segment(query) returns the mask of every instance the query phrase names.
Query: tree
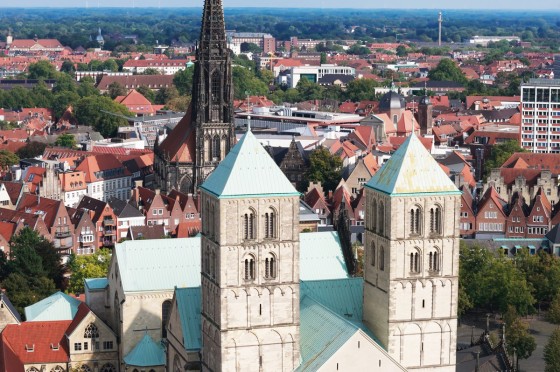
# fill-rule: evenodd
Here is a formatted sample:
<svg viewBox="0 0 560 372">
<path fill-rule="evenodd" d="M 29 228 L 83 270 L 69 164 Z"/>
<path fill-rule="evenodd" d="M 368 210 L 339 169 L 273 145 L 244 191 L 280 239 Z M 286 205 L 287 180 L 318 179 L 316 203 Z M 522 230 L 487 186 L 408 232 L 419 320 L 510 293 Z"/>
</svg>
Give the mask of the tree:
<svg viewBox="0 0 560 372">
<path fill-rule="evenodd" d="M 514 350 L 517 358 L 516 364 L 519 368 L 519 359 L 528 359 L 536 348 L 536 342 L 534 337 L 530 335 L 528 323 L 520 319 L 514 307 L 510 305 L 507 311 L 504 315 L 504 320 L 506 323 L 506 344 L 509 354 L 513 355 Z"/>
<path fill-rule="evenodd" d="M 268 94 L 268 85 L 255 76 L 254 71 L 248 68 L 239 66 L 234 66 L 232 72 L 232 77 L 234 89 L 234 95 L 236 99 L 244 99 L 247 94 L 260 96 Z"/>
<path fill-rule="evenodd" d="M 2 286 L 6 291 L 12 303 L 21 315 L 25 315 L 24 311 L 25 307 L 35 303 L 45 298 L 54 293 L 56 289 L 53 281 L 44 276 L 38 277 L 29 277 L 16 273 L 10 273 L 6 279 L 1 282 Z"/>
<path fill-rule="evenodd" d="M 70 73 L 74 73 L 76 70 L 74 63 L 68 60 L 64 60 L 62 66 L 61 64 L 61 69 L 60 71 L 68 74 Z"/>
<path fill-rule="evenodd" d="M 75 81 L 70 75 L 63 73 L 64 74 L 59 74 L 55 85 L 52 90 L 53 93 L 68 92 L 76 92 L 77 90 L 77 85 Z"/>
<path fill-rule="evenodd" d="M 14 165 L 19 164 L 19 157 L 14 153 L 8 150 L 0 150 L 0 167 L 4 169 L 8 168 L 10 166 Z"/>
<path fill-rule="evenodd" d="M 28 68 L 28 77 L 31 79 L 55 79 L 58 74 L 55 67 L 48 60 L 42 60 L 35 63 L 30 64 Z"/>
<path fill-rule="evenodd" d="M 408 55 L 408 53 L 407 48 L 403 45 L 399 45 L 396 49 L 396 55 L 399 57 L 403 57 Z"/>
<path fill-rule="evenodd" d="M 174 85 L 177 89 L 180 95 L 192 94 L 192 89 L 194 70 L 195 70 L 194 66 L 190 66 L 192 67 L 187 67 L 183 70 L 179 71 L 174 75 L 173 82 Z"/>
<path fill-rule="evenodd" d="M 84 292 L 84 279 L 89 278 L 97 278 L 106 276 L 109 268 L 110 260 L 110 251 L 102 249 L 90 255 L 71 256 L 68 264 L 71 274 L 67 290 L 70 293 L 78 294 Z"/>
<path fill-rule="evenodd" d="M 323 92 L 324 88 L 319 85 L 319 84 L 312 82 L 306 78 L 302 77 L 297 84 L 296 88 L 299 94 L 300 101 L 311 100 L 318 100 L 323 98 Z"/>
<path fill-rule="evenodd" d="M 452 81 L 464 84 L 467 80 L 460 68 L 456 65 L 454 61 L 448 58 L 444 58 L 438 63 L 437 67 L 429 71 L 428 76 L 430 80 L 441 81 Z"/>
<path fill-rule="evenodd" d="M 156 95 L 153 90 L 144 85 L 137 88 L 137 92 L 141 94 L 152 103 L 156 102 L 155 101 L 155 97 Z"/>
<path fill-rule="evenodd" d="M 17 234 L 13 236 L 10 242 L 10 249 L 13 257 L 9 264 L 13 263 L 12 272 L 16 272 L 29 276 L 40 276 L 42 274 L 54 282 L 57 288 L 64 290 L 66 286 L 65 280 L 66 268 L 63 264 L 60 254 L 58 254 L 53 244 L 42 236 L 36 231 L 26 226 Z"/>
<path fill-rule="evenodd" d="M 166 104 L 170 101 L 178 97 L 179 97 L 179 93 L 177 89 L 176 88 L 172 86 L 173 87 L 165 88 L 165 87 L 158 90 L 155 96 L 154 102 L 157 104 L 161 105 L 165 105 Z M 187 95 L 185 96 L 191 96 L 189 95 L 191 94 Z"/>
<path fill-rule="evenodd" d="M 64 133 L 64 134 L 59 135 L 55 142 L 55 146 L 70 148 L 75 148 L 76 144 L 76 140 L 74 136 L 73 135 Z"/>
<path fill-rule="evenodd" d="M 310 167 L 307 174 L 307 182 L 321 182 L 323 187 L 327 191 L 333 191 L 339 183 L 341 176 L 342 161 L 337 155 L 331 155 L 329 151 L 324 147 L 321 146 L 310 153 Z"/>
<path fill-rule="evenodd" d="M 262 52 L 262 50 L 257 44 L 253 43 L 243 42 L 245 43 L 241 43 L 240 47 L 240 51 L 243 53 L 256 53 L 258 54 Z"/>
<path fill-rule="evenodd" d="M 81 79 L 77 92 L 80 96 L 81 97 L 87 97 L 92 96 L 99 95 L 99 91 L 97 89 L 94 84 L 94 80 L 90 77 L 88 76 Z"/>
<path fill-rule="evenodd" d="M 18 128 L 18 126 L 17 122 L 13 121 L 10 121 L 0 120 L 0 129 L 3 130 L 9 130 L 13 129 Z"/>
<path fill-rule="evenodd" d="M 379 85 L 375 80 L 371 79 L 359 78 L 361 79 L 354 79 L 347 84 L 345 95 L 346 94 L 347 99 L 353 102 L 359 102 L 363 100 L 373 100 L 375 97 L 375 88 L 379 86 Z"/>
<path fill-rule="evenodd" d="M 546 365 L 545 372 L 560 372 L 560 328 L 553 331 L 552 335 L 550 336 L 549 340 L 544 349 L 544 358 Z"/>
<path fill-rule="evenodd" d="M 76 92 L 70 91 L 62 91 L 54 96 L 52 102 L 51 107 L 53 110 L 55 118 L 59 118 L 62 116 L 69 106 L 73 106 L 80 100 L 80 96 Z"/>
<path fill-rule="evenodd" d="M 123 96 L 127 95 L 128 92 L 126 88 L 121 84 L 117 82 L 112 82 L 108 87 L 108 93 L 112 100 L 119 96 Z"/>
<path fill-rule="evenodd" d="M 29 158 L 33 158 L 43 154 L 44 151 L 47 145 L 45 143 L 34 141 L 30 141 L 32 142 L 29 142 L 23 147 L 17 150 L 16 155 L 21 159 Z"/>
<path fill-rule="evenodd" d="M 358 43 L 356 43 L 352 45 L 347 51 L 348 54 L 359 55 L 366 55 L 371 54 L 371 51 L 366 47 Z"/>
<path fill-rule="evenodd" d="M 488 159 L 486 159 L 484 163 L 485 177 L 488 177 L 492 169 L 498 168 L 502 166 L 509 157 L 515 153 L 520 152 L 526 152 L 526 150 L 519 146 L 518 141 L 514 140 L 509 140 L 509 141 L 496 145 L 492 146 L 490 155 Z"/>
<path fill-rule="evenodd" d="M 155 68 L 148 68 L 144 70 L 142 74 L 145 75 L 159 75 L 161 74 L 160 70 L 159 70 Z"/>
<path fill-rule="evenodd" d="M 547 320 L 552 323 L 556 324 L 560 324 L 560 290 L 555 296 L 553 300 L 550 305 L 547 315 Z"/>
<path fill-rule="evenodd" d="M 184 96 L 179 96 L 169 100 L 166 105 L 166 107 L 167 107 L 173 111 L 180 112 L 186 112 L 191 102 L 191 96 L 187 95 L 182 95 Z"/>
<path fill-rule="evenodd" d="M 320 64 L 327 64 L 327 54 L 325 52 L 321 52 L 320 55 Z"/>
<path fill-rule="evenodd" d="M 127 126 L 128 122 L 123 116 L 128 117 L 132 115 L 124 106 L 115 102 L 108 97 L 100 96 L 91 96 L 80 99 L 75 107 L 75 116 L 78 122 L 83 125 L 89 125 L 99 132 L 105 137 L 112 137 L 116 135 L 119 126 Z"/>
</svg>

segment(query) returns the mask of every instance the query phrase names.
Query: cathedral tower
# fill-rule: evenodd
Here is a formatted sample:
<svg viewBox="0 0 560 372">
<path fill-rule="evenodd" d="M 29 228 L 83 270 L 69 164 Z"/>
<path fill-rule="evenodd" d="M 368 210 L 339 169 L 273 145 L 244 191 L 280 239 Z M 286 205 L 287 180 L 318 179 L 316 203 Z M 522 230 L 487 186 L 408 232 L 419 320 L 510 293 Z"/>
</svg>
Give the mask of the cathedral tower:
<svg viewBox="0 0 560 372">
<path fill-rule="evenodd" d="M 411 135 L 366 185 L 366 238 L 365 245 L 363 314 L 364 322 L 386 348 L 389 354 L 409 370 L 428 371 L 455 371 L 459 260 L 459 225 L 460 193 L 415 135 Z"/>
<path fill-rule="evenodd" d="M 162 143 L 154 146 L 155 158 L 154 165 L 158 187 L 167 192 L 174 188 L 183 192 L 196 192 L 198 188 L 226 155 L 235 142 L 233 119 L 233 96 L 230 52 L 227 48 L 224 19 L 221 0 L 205 0 L 200 39 L 196 54 L 193 81 L 192 101 L 187 113 Z"/>
<path fill-rule="evenodd" d="M 421 131 L 422 134 L 427 134 L 431 135 L 432 133 L 433 120 L 432 115 L 433 111 L 433 107 L 429 96 L 425 95 L 427 96 L 422 97 L 418 106 L 418 111 L 417 116 Z"/>
<path fill-rule="evenodd" d="M 214 371 L 293 371 L 300 363 L 299 335 L 299 309 L 300 305 L 299 284 L 299 194 L 251 132 L 245 134 L 201 187 L 202 225 L 201 247 L 202 251 L 202 360 L 203 370 Z"/>
</svg>

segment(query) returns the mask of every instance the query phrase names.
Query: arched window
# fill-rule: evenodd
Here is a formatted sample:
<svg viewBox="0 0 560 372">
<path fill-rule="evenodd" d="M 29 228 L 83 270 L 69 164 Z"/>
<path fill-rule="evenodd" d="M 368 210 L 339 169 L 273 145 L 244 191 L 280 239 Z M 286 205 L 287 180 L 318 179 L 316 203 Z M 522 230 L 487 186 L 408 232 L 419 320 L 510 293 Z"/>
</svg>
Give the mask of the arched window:
<svg viewBox="0 0 560 372">
<path fill-rule="evenodd" d="M 80 370 L 84 372 L 92 372 L 92 369 L 87 365 L 82 365 L 79 367 L 79 371 Z"/>
<path fill-rule="evenodd" d="M 269 279 L 276 278 L 277 264 L 276 260 L 274 255 L 270 254 L 265 258 L 265 278 Z"/>
<path fill-rule="evenodd" d="M 216 274 L 216 256 L 214 250 L 211 254 L 210 265 L 210 274 L 212 278 L 214 278 Z"/>
<path fill-rule="evenodd" d="M 37 368 L 33 367 L 31 367 L 27 369 L 26 372 L 40 372 Z"/>
<path fill-rule="evenodd" d="M 210 249 L 208 245 L 204 254 L 204 261 L 205 259 L 204 265 L 204 269 L 205 273 L 210 274 Z"/>
<path fill-rule="evenodd" d="M 276 218 L 275 214 L 271 209 L 269 212 L 265 213 L 265 238 L 275 238 L 276 236 Z"/>
<path fill-rule="evenodd" d="M 99 332 L 97 327 L 92 323 L 91 323 L 85 328 L 84 337 L 85 338 L 99 338 Z"/>
<path fill-rule="evenodd" d="M 255 216 L 253 212 L 251 211 L 252 212 L 245 213 L 243 216 L 243 233 L 244 239 L 248 240 L 249 239 L 255 239 L 254 228 Z"/>
<path fill-rule="evenodd" d="M 376 265 L 376 256 L 377 252 L 376 251 L 376 247 L 374 242 L 372 242 L 371 245 L 371 265 L 374 266 Z"/>
<path fill-rule="evenodd" d="M 372 231 L 376 231 L 377 227 L 377 204 L 376 200 L 373 200 L 372 205 L 372 209 L 370 217 L 372 220 L 372 222 L 371 227 Z"/>
<path fill-rule="evenodd" d="M 437 251 L 435 251 L 429 253 L 429 270 L 434 272 L 438 272 L 440 270 L 439 266 L 440 264 L 439 259 L 439 255 Z"/>
<path fill-rule="evenodd" d="M 384 235 L 385 233 L 385 210 L 384 203 L 381 201 L 379 205 L 379 214 L 378 216 L 379 228 L 378 230 L 380 235 Z"/>
<path fill-rule="evenodd" d="M 211 84 L 211 97 L 212 103 L 216 104 L 220 102 L 221 81 L 219 72 L 218 71 L 214 71 L 212 75 Z"/>
<path fill-rule="evenodd" d="M 65 370 L 64 368 L 59 365 L 56 366 L 49 371 L 51 372 L 64 372 Z"/>
<path fill-rule="evenodd" d="M 169 319 L 171 308 L 171 300 L 167 300 L 162 303 L 162 321 L 161 325 L 162 329 L 161 335 L 162 333 L 162 338 L 166 338 L 167 336 L 167 331 L 166 326 Z"/>
<path fill-rule="evenodd" d="M 100 370 L 100 372 L 116 372 L 116 369 L 114 365 L 110 363 L 108 363 L 104 365 L 103 366 Z"/>
<path fill-rule="evenodd" d="M 214 237 L 215 233 L 214 229 L 215 225 L 215 220 L 214 205 L 211 205 L 210 208 L 209 219 L 208 223 L 209 227 L 209 233 L 211 237 Z"/>
<path fill-rule="evenodd" d="M 420 256 L 418 252 L 417 251 L 415 252 L 411 252 L 410 255 L 410 272 L 415 273 L 419 273 L 420 271 Z"/>
<path fill-rule="evenodd" d="M 247 280 L 254 280 L 255 278 L 255 261 L 253 257 L 254 256 L 247 256 L 244 260 L 243 264 L 244 270 L 244 279 Z"/>
<path fill-rule="evenodd" d="M 414 206 L 410 211 L 409 215 L 410 221 L 410 233 L 414 235 L 419 235 L 421 232 L 421 218 L 422 220 L 420 207 L 416 206 Z"/>
<path fill-rule="evenodd" d="M 214 161 L 218 161 L 220 160 L 221 152 L 221 146 L 220 139 L 218 135 L 215 135 L 212 139 L 212 147 L 211 145 L 212 151 L 212 160 Z"/>
<path fill-rule="evenodd" d="M 430 232 L 432 233 L 441 234 L 441 209 L 438 207 L 432 207 L 430 210 Z"/>
<path fill-rule="evenodd" d="M 379 258 L 379 268 L 382 272 L 384 270 L 385 256 L 385 251 L 383 246 L 380 247 Z"/>
</svg>

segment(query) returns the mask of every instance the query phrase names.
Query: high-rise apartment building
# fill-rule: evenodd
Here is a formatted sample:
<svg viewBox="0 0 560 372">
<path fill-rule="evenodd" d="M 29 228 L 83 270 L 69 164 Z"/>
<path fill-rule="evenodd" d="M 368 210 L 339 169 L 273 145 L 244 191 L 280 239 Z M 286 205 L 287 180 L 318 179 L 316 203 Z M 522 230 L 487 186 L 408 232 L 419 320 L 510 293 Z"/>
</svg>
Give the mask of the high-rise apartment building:
<svg viewBox="0 0 560 372">
<path fill-rule="evenodd" d="M 521 135 L 521 146 L 526 149 L 535 153 L 560 153 L 560 79 L 532 79 L 527 83 L 522 84 L 521 89 L 522 116 Z"/>
</svg>

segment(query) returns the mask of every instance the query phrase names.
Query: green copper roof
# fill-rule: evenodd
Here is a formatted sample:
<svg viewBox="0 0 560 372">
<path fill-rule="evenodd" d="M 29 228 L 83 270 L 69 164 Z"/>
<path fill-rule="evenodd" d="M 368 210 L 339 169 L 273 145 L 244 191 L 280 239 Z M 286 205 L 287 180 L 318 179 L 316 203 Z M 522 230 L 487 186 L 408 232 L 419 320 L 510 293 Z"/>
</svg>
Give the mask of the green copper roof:
<svg viewBox="0 0 560 372">
<path fill-rule="evenodd" d="M 91 290 L 101 290 L 106 288 L 108 284 L 108 282 L 107 278 L 92 278 L 88 279 L 85 279 L 84 282 L 86 287 Z"/>
<path fill-rule="evenodd" d="M 437 163 L 426 149 L 417 136 L 413 134 L 408 138 L 372 178 L 367 182 L 366 186 L 373 189 L 392 195 L 412 195 L 422 193 L 447 193 L 460 194 L 460 192 L 454 184 Z"/>
<path fill-rule="evenodd" d="M 296 371 L 316 371 L 346 343 L 355 333 L 359 331 L 359 327 L 341 317 L 308 296 L 302 296 L 300 303 L 300 349 L 302 362 Z"/>
<path fill-rule="evenodd" d="M 272 158 L 258 141 L 252 132 L 248 131 L 233 148 L 225 158 L 200 187 L 204 190 L 220 198 L 275 195 L 287 196 L 300 195 L 276 164 Z"/>
<path fill-rule="evenodd" d="M 356 278 L 338 279 L 323 280 L 301 281 L 300 286 L 300 291 L 302 296 L 308 295 L 312 297 L 326 307 L 348 320 L 362 322 L 362 316 L 363 304 L 362 300 L 363 290 L 363 278 L 357 276 Z"/>
<path fill-rule="evenodd" d="M 146 333 L 140 341 L 124 358 L 125 363 L 130 366 L 147 367 L 165 365 L 165 352 L 161 343 L 157 343 Z"/>
<path fill-rule="evenodd" d="M 126 292 L 168 290 L 172 291 L 176 287 L 199 287 L 201 282 L 200 269 L 200 238 L 178 238 L 176 239 L 160 239 L 127 241 L 116 245 L 114 252 L 118 261 L 123 290 Z"/>
<path fill-rule="evenodd" d="M 188 350 L 201 350 L 201 290 L 200 286 L 195 288 L 177 288 L 175 291 L 176 300 L 180 318 L 183 336 L 183 346 Z"/>
<path fill-rule="evenodd" d="M 50 321 L 73 320 L 76 313 L 81 302 L 77 299 L 61 292 L 56 292 L 56 293 L 32 305 L 25 307 L 25 315 L 27 321 Z"/>
<path fill-rule="evenodd" d="M 316 280 L 333 279 L 348 278 L 349 276 L 342 251 L 340 240 L 336 232 L 316 232 L 312 233 L 300 233 L 300 280 Z"/>
</svg>

